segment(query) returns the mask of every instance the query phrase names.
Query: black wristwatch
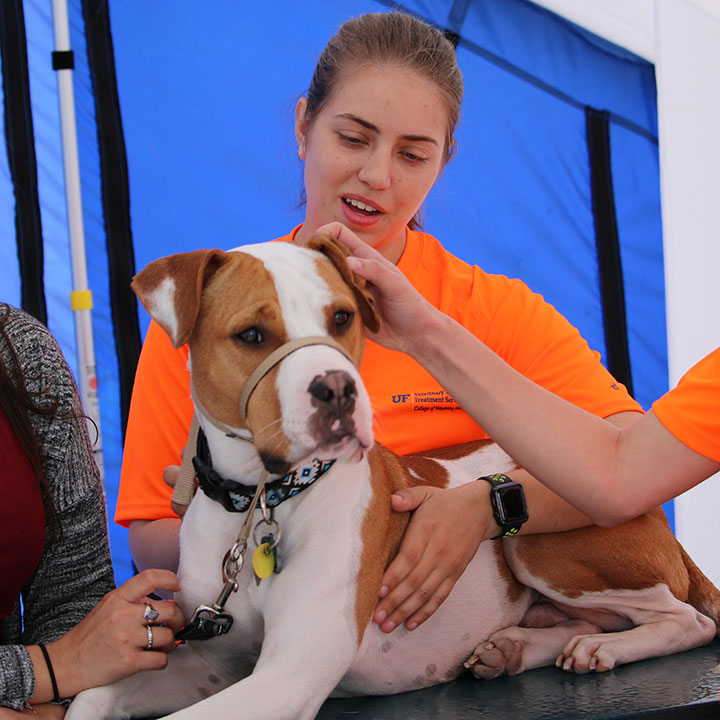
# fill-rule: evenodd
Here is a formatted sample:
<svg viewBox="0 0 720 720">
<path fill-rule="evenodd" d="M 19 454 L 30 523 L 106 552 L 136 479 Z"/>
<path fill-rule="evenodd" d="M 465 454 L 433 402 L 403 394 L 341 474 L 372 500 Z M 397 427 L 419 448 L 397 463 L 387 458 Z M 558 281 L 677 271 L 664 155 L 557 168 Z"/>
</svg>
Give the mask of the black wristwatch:
<svg viewBox="0 0 720 720">
<path fill-rule="evenodd" d="M 523 523 L 527 521 L 529 516 L 524 491 L 521 484 L 513 480 L 507 475 L 498 473 L 478 478 L 478 480 L 485 480 L 491 484 L 490 498 L 494 516 L 496 522 L 501 529 L 501 533 L 495 539 L 516 535 Z"/>
</svg>

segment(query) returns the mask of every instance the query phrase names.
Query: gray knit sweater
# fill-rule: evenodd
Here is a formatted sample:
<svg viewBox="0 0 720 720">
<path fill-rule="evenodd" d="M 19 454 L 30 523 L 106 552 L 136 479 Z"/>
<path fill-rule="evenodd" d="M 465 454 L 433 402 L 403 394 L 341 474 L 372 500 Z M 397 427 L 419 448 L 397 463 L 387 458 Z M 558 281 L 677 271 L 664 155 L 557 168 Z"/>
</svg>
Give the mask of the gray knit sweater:
<svg viewBox="0 0 720 720">
<path fill-rule="evenodd" d="M 11 615 L 3 620 L 0 641 L 0 705 L 20 710 L 25 700 L 33 695 L 35 687 L 33 667 L 25 646 L 55 640 L 80 621 L 114 585 L 108 545 L 104 500 L 86 426 L 73 377 L 57 345 L 46 328 L 24 312 L 0 303 L 0 317 L 10 312 L 5 328 L 22 366 L 28 390 L 41 392 L 49 404 L 58 396 L 61 402 L 54 416 L 30 415 L 45 457 L 45 473 L 62 525 L 63 534 L 61 542 L 46 547 L 37 571 L 22 592 L 22 611 L 18 600 Z M 9 371 L 14 372 L 8 346 L 0 336 L 0 352 Z"/>
</svg>

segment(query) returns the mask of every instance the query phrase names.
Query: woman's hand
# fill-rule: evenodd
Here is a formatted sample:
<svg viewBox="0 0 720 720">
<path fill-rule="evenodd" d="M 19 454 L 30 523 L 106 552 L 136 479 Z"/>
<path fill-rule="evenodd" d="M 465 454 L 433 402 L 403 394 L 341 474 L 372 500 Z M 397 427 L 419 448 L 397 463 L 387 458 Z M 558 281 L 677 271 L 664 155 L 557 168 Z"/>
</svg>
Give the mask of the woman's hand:
<svg viewBox="0 0 720 720">
<path fill-rule="evenodd" d="M 154 569 L 143 571 L 106 595 L 84 619 L 62 637 L 47 646 L 56 676 L 60 695 L 64 697 L 73 696 L 82 690 L 111 683 L 141 670 L 162 669 L 167 665 L 167 653 L 176 647 L 174 635 L 184 624 L 183 614 L 173 601 L 149 600 L 147 596 L 157 589 L 175 592 L 180 589 L 177 577 L 172 571 Z M 35 646 L 29 646 L 36 671 L 44 662 L 41 655 L 37 661 L 31 652 L 41 650 Z M 152 620 L 143 617 L 149 604 L 159 614 Z"/>
<path fill-rule="evenodd" d="M 384 632 L 390 632 L 404 622 L 408 630 L 413 630 L 430 617 L 445 600 L 475 554 L 480 543 L 494 534 L 496 527 L 489 511 L 489 484 L 474 482 L 451 489 L 442 489 L 426 486 L 419 486 L 400 491 L 392 496 L 393 511 L 414 511 L 397 555 L 385 571 L 381 596 L 372 618 Z"/>
<path fill-rule="evenodd" d="M 334 222 L 318 228 L 317 233 L 330 235 L 348 248 L 353 255 L 347 259 L 351 270 L 367 280 L 375 298 L 377 309 L 381 316 L 383 324 L 378 333 L 368 333 L 368 337 L 382 345 L 391 349 L 412 353 L 412 347 L 416 342 L 421 342 L 431 323 L 443 315 L 422 297 L 398 268 L 340 223 Z"/>
</svg>

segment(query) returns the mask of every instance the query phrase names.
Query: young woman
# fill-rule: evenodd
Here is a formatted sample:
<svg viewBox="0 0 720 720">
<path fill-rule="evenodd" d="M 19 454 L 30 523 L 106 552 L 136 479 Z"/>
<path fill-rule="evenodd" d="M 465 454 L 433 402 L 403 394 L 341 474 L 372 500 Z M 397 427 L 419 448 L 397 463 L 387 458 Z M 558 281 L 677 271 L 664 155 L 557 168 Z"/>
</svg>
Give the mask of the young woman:
<svg viewBox="0 0 720 720">
<path fill-rule="evenodd" d="M 141 669 L 165 667 L 167 650 L 173 648 L 173 630 L 183 626 L 182 614 L 173 602 L 155 602 L 151 613 L 146 596 L 156 588 L 177 590 L 177 577 L 168 570 L 145 571 L 115 591 L 108 548 L 104 500 L 84 418 L 72 375 L 48 330 L 25 313 L 0 302 L 0 455 L 3 461 L 0 471 L 0 612 L 0 718 L 11 718 L 29 711 L 47 717 L 62 717 L 65 710 L 49 701 L 71 697 L 81 690 L 117 680 Z M 146 627 L 152 621 L 169 627 Z"/>
<path fill-rule="evenodd" d="M 488 274 L 455 258 L 433 237 L 418 230 L 415 215 L 455 149 L 454 133 L 462 97 L 462 78 L 452 45 L 436 30 L 406 14 L 369 14 L 345 23 L 321 54 L 306 97 L 297 104 L 295 128 L 299 155 L 304 162 L 306 221 L 281 240 L 304 243 L 324 224 L 338 220 L 397 267 L 432 305 L 447 313 L 528 377 L 586 410 L 622 425 L 637 418 L 640 408 L 612 378 L 575 329 L 548 304 L 519 281 Z M 160 329 L 151 325 L 141 354 L 130 411 L 116 521 L 130 526 L 130 547 L 138 567 L 176 567 L 178 519 L 170 510 L 170 492 L 161 479 L 166 466 L 178 464 L 192 414 L 186 349 L 174 350 Z M 455 490 L 434 493 L 414 514 L 397 557 L 386 571 L 381 599 L 374 617 L 388 633 L 404 621 L 410 630 L 425 620 L 445 598 L 482 541 L 499 533 L 490 505 L 490 483 L 474 483 Z M 370 341 L 360 369 L 374 406 L 376 439 L 399 454 L 488 437 L 429 373 L 412 359 Z M 588 519 L 547 491 L 523 471 L 512 473 L 524 486 L 531 517 L 525 528 L 533 531 L 565 529 L 589 523 Z M 443 411 L 430 411 L 429 398 L 442 398 Z"/>
<path fill-rule="evenodd" d="M 356 256 L 349 261 L 353 270 L 372 283 L 384 325 L 374 339 L 386 347 L 406 352 L 426 368 L 500 445 L 539 480 L 589 516 L 596 524 L 608 526 L 630 519 L 682 493 L 720 471 L 720 347 L 687 371 L 676 387 L 654 403 L 652 409 L 637 422 L 621 429 L 568 403 L 522 376 L 481 342 L 422 298 L 394 266 L 337 222 L 324 229 L 345 244 Z M 423 495 L 420 488 L 409 490 L 393 501 L 398 510 L 411 509 Z"/>
</svg>

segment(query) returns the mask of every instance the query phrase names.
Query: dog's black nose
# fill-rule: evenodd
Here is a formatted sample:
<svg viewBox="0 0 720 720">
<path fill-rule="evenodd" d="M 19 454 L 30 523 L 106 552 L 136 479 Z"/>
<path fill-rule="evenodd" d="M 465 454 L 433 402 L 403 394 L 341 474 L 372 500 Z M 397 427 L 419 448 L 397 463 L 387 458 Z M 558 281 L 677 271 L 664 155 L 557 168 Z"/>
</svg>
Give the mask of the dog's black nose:
<svg viewBox="0 0 720 720">
<path fill-rule="evenodd" d="M 309 385 L 308 391 L 313 398 L 313 405 L 328 410 L 338 417 L 352 411 L 357 393 L 355 382 L 347 372 L 338 370 L 327 371 L 324 376 L 316 376 Z"/>
<path fill-rule="evenodd" d="M 283 475 L 287 474 L 291 466 L 289 462 L 283 458 L 261 452 L 260 454 L 264 466 L 269 473 L 275 475 Z"/>
</svg>

